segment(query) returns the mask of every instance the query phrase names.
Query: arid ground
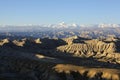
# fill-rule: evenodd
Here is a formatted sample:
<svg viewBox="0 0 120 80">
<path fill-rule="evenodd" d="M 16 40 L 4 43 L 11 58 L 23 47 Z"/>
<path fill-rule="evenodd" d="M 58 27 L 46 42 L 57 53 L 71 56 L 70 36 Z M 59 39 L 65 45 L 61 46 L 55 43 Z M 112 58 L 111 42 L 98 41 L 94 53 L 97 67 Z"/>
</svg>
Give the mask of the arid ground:
<svg viewBox="0 0 120 80">
<path fill-rule="evenodd" d="M 76 36 L 72 36 L 74 37 L 65 38 L 57 39 L 59 38 L 51 39 L 46 38 L 42 39 L 27 39 L 27 38 L 15 40 L 5 39 L 1 39 L 0 42 L 0 80 L 120 80 L 120 39 L 118 38 L 107 38 L 102 40 L 96 39 L 91 39 L 83 38 Z"/>
</svg>

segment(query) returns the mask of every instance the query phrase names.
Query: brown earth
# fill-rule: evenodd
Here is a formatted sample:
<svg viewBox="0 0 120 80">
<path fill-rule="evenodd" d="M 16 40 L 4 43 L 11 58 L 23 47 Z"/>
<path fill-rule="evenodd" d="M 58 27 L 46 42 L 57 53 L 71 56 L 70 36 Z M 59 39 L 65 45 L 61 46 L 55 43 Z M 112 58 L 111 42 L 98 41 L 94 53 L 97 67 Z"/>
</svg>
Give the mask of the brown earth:
<svg viewBox="0 0 120 80">
<path fill-rule="evenodd" d="M 120 45 L 120 39 L 114 38 L 116 39 L 108 39 L 102 40 L 94 39 L 94 40 L 82 38 L 77 36 L 73 36 L 73 37 L 61 39 L 47 39 L 49 38 L 41 39 L 37 39 L 35 40 L 31 39 L 13 40 L 13 41 L 6 39 L 0 40 L 0 80 L 120 80 L 120 49 L 119 51 Z"/>
</svg>

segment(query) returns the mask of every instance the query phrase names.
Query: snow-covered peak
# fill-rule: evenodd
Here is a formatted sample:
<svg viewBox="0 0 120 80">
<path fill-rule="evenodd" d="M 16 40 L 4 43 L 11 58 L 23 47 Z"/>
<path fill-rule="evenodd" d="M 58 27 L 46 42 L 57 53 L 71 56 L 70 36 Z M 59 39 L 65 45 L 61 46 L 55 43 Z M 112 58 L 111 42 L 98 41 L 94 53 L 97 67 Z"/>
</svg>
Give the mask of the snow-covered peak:
<svg viewBox="0 0 120 80">
<path fill-rule="evenodd" d="M 62 26 L 65 25 L 67 24 L 65 22 L 62 22 L 58 24 Z"/>
<path fill-rule="evenodd" d="M 99 24 L 98 27 L 104 28 L 111 27 L 111 28 L 120 27 L 120 25 L 118 24 Z"/>
<path fill-rule="evenodd" d="M 74 23 L 73 22 L 72 27 L 78 27 L 78 25 Z"/>
</svg>

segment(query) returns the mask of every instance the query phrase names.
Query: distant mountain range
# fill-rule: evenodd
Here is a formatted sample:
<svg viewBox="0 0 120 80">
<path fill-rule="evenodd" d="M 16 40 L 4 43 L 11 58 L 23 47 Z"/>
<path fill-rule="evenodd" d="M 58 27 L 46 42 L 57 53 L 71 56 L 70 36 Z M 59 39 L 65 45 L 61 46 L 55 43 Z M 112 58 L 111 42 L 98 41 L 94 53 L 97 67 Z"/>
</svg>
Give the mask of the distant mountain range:
<svg viewBox="0 0 120 80">
<path fill-rule="evenodd" d="M 11 38 L 30 37 L 39 38 L 37 37 L 42 38 L 64 38 L 74 36 L 76 35 L 81 37 L 90 38 L 99 38 L 103 39 L 110 36 L 115 37 L 119 37 L 120 39 L 120 24 L 102 24 L 80 25 L 74 23 L 72 24 L 67 24 L 63 22 L 58 24 L 40 25 L 24 25 L 20 26 L 4 25 L 6 26 L 0 25 L 0 36 L 4 36 L 4 38 L 7 37 Z"/>
<path fill-rule="evenodd" d="M 119 24 L 103 24 L 89 25 L 67 24 L 63 22 L 58 24 L 44 25 L 34 25 L 14 26 L 8 25 L 0 27 L 0 79 L 3 80 L 120 80 L 120 28 Z"/>
<path fill-rule="evenodd" d="M 89 27 L 102 28 L 115 28 L 120 27 L 120 24 L 91 24 L 87 25 L 83 24 L 74 24 L 76 23 L 71 24 L 67 24 L 64 22 L 62 22 L 58 24 L 50 24 L 36 25 L 29 24 L 27 25 L 18 25 L 20 26 L 16 25 L 0 25 L 0 31 L 11 31 L 9 32 L 14 31 L 34 31 L 38 30 L 43 31 L 54 29 L 67 29 L 65 28 L 70 29 L 75 29 L 82 28 L 86 27 L 84 28 L 88 27 L 89 29 Z"/>
</svg>

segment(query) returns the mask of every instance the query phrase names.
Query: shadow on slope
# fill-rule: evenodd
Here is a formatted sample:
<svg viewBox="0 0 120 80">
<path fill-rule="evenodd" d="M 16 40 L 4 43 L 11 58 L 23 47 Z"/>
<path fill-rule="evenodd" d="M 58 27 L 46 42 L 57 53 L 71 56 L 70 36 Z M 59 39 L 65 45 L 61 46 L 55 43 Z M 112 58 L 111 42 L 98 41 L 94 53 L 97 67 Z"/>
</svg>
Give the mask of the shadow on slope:
<svg viewBox="0 0 120 80">
<path fill-rule="evenodd" d="M 1 50 L 0 57 L 1 62 L 0 65 L 0 79 L 10 80 L 27 80 L 25 79 L 34 80 L 81 80 L 79 79 L 86 80 L 108 80 L 112 79 L 115 80 L 119 80 L 120 78 L 119 73 L 120 75 L 120 65 L 118 64 L 109 63 L 98 61 L 97 59 L 93 58 L 85 58 L 75 57 L 69 53 L 65 52 L 61 52 L 55 49 L 59 46 L 67 44 L 62 40 L 56 40 L 42 39 L 40 44 L 36 44 L 35 42 L 30 40 L 26 40 L 25 44 L 22 46 L 18 46 L 16 45 L 12 42 L 7 43 L 0 47 L 0 52 Z M 44 54 L 43 52 L 44 50 Z M 12 55 L 14 56 L 11 56 Z"/>
</svg>

